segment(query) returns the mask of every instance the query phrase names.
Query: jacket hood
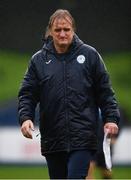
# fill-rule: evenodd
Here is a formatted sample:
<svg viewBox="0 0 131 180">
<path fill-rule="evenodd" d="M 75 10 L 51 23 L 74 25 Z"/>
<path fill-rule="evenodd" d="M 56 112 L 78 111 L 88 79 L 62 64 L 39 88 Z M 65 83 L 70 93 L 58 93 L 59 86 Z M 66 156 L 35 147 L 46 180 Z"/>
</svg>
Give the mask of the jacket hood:
<svg viewBox="0 0 131 180">
<path fill-rule="evenodd" d="M 44 39 L 44 43 L 43 48 L 44 49 L 51 52 L 52 53 L 56 53 L 56 51 L 53 44 L 53 39 L 50 35 L 47 39 Z M 82 45 L 84 44 L 82 40 L 80 40 L 78 36 L 75 34 L 73 38 L 73 40 L 69 49 L 68 52 L 73 51 L 74 51 Z"/>
</svg>

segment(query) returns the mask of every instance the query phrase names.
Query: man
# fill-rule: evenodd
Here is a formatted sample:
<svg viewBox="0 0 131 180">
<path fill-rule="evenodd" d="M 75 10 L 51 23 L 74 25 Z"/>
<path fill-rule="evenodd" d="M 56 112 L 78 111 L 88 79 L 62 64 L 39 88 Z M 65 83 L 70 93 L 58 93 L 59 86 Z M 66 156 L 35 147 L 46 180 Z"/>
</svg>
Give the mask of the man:
<svg viewBox="0 0 131 180">
<path fill-rule="evenodd" d="M 32 131 L 34 128 L 34 114 L 36 106 L 39 102 L 40 108 L 40 122 L 41 144 L 41 152 L 46 158 L 49 171 L 49 175 L 51 179 L 84 179 L 86 178 L 90 162 L 91 155 L 96 151 L 97 141 L 96 131 L 98 112 L 98 108 L 101 108 L 104 124 L 104 130 L 108 129 L 110 135 L 115 135 L 118 131 L 119 114 L 117 104 L 114 95 L 114 93 L 109 82 L 109 77 L 103 61 L 97 51 L 93 48 L 85 44 L 79 39 L 75 33 L 75 23 L 73 18 L 67 10 L 58 9 L 50 18 L 45 37 L 46 37 L 43 48 L 34 55 L 31 60 L 19 92 L 19 116 L 22 134 L 27 138 L 32 138 Z"/>
</svg>

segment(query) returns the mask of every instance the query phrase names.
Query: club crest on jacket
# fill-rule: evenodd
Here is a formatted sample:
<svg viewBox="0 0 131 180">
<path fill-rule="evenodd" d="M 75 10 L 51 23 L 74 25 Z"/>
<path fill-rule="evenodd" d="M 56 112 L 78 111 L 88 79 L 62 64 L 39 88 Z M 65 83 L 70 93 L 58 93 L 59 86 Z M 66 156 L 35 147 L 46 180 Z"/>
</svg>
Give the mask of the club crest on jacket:
<svg viewBox="0 0 131 180">
<path fill-rule="evenodd" d="M 79 55 L 77 58 L 77 62 L 81 64 L 83 64 L 85 61 L 85 56 L 83 55 Z"/>
</svg>

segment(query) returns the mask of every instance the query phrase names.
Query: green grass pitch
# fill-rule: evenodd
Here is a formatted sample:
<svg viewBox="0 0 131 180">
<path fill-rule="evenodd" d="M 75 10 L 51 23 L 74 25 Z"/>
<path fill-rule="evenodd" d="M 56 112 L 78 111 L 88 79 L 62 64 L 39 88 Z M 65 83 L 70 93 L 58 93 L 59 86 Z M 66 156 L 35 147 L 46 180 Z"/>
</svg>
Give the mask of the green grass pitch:
<svg viewBox="0 0 131 180">
<path fill-rule="evenodd" d="M 49 178 L 48 173 L 47 167 L 45 166 L 27 166 L 23 166 L 17 165 L 19 166 L 13 165 L 8 166 L 6 165 L 1 165 L 0 168 L 0 179 L 47 179 Z M 121 167 L 114 167 L 113 170 L 113 179 L 131 179 L 131 166 L 124 167 L 119 166 Z M 97 169 L 96 168 L 95 175 L 96 179 L 101 179 L 99 170 Z"/>
</svg>

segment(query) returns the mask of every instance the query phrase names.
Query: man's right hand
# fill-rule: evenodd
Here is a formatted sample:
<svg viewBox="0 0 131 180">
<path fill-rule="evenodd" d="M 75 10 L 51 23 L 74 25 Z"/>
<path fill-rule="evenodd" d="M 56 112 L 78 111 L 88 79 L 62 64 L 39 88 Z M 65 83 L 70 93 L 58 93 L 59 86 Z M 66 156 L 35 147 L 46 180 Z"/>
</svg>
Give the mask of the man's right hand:
<svg viewBox="0 0 131 180">
<path fill-rule="evenodd" d="M 21 127 L 21 131 L 24 137 L 25 136 L 27 138 L 33 139 L 32 132 L 33 130 L 34 132 L 34 125 L 32 121 L 31 120 L 28 120 L 24 121 Z"/>
</svg>

